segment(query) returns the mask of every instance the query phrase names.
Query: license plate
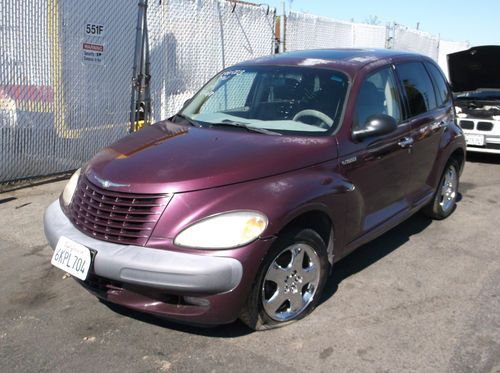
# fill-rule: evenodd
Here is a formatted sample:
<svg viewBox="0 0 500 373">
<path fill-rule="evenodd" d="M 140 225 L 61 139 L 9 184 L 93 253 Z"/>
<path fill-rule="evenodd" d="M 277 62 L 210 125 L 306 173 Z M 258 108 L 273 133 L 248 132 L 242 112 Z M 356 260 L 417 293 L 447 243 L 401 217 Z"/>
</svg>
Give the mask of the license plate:
<svg viewBox="0 0 500 373">
<path fill-rule="evenodd" d="M 484 146 L 485 142 L 485 140 L 484 135 L 470 134 L 465 134 L 465 138 L 467 145 Z"/>
<path fill-rule="evenodd" d="M 87 278 L 88 273 L 91 263 L 91 257 L 90 250 L 86 247 L 65 237 L 61 237 L 57 244 L 52 257 L 51 264 L 77 278 L 84 280 Z"/>
</svg>

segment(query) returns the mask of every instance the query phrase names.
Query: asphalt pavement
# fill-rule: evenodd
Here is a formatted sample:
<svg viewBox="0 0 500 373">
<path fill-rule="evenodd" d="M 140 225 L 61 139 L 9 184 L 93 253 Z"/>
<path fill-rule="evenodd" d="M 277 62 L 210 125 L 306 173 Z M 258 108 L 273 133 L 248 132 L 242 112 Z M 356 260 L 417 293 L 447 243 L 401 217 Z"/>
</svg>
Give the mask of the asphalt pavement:
<svg viewBox="0 0 500 373">
<path fill-rule="evenodd" d="M 309 317 L 284 328 L 262 332 L 252 332 L 240 322 L 209 329 L 180 325 L 103 304 L 49 263 L 52 252 L 45 240 L 42 221 L 43 211 L 60 193 L 65 183 L 61 181 L 0 194 L 0 372 L 267 372 L 345 372 L 500 372 L 500 156 L 470 155 L 461 179 L 461 199 L 453 215 L 444 221 L 432 221 L 420 215 L 416 215 L 376 240 L 362 247 L 336 265 L 327 285 L 322 303 Z"/>
</svg>

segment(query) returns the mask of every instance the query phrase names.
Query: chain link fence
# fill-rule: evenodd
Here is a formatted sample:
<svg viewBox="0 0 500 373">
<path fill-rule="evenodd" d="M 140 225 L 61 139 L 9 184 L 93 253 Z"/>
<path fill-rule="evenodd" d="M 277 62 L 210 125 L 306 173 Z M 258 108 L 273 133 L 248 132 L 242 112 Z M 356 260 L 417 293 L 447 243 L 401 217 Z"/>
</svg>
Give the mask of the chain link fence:
<svg viewBox="0 0 500 373">
<path fill-rule="evenodd" d="M 387 34 L 387 28 L 383 26 L 353 23 L 297 12 L 291 12 L 287 18 L 286 27 L 285 46 L 288 51 L 308 49 L 325 48 L 350 48 L 354 47 L 361 48 L 365 47 L 374 48 L 383 48 L 386 46 Z"/>
<path fill-rule="evenodd" d="M 394 40 L 393 45 L 394 49 L 415 52 L 428 56 L 437 61 L 439 53 L 439 38 L 435 37 L 428 33 L 417 30 L 410 29 L 407 27 L 400 25 L 395 25 L 394 34 Z"/>
<path fill-rule="evenodd" d="M 467 42 L 454 42 L 441 40 L 437 37 L 422 31 L 411 29 L 403 25 L 395 24 L 385 26 L 364 24 L 341 21 L 319 16 L 298 12 L 290 12 L 286 24 L 286 36 L 285 40 L 286 50 L 295 50 L 325 48 L 366 48 L 388 48 L 419 53 L 429 56 L 439 63 L 442 69 L 447 73 L 447 66 L 446 55 L 453 52 L 470 48 Z"/>
<path fill-rule="evenodd" d="M 353 24 L 354 40 L 353 47 L 360 48 L 383 48 L 388 47 L 388 28 L 384 26 L 355 23 Z"/>
<path fill-rule="evenodd" d="M 69 0 L 3 0 L 0 6 L 0 149 L 0 182 L 59 173 L 77 168 L 98 150 L 127 133 L 130 103 L 130 85 L 137 6 L 136 0 L 123 0 L 116 2 Z"/>
<path fill-rule="evenodd" d="M 17 180 L 56 174 L 78 168 L 97 151 L 125 135 L 129 128 L 132 74 L 138 14 L 138 0 L 103 1 L 95 0 L 3 0 L 0 4 L 0 184 Z M 276 41 L 275 28 L 276 21 L 275 10 L 265 5 L 219 0 L 148 0 L 147 23 L 150 55 L 150 87 L 153 122 L 164 119 L 175 113 L 206 81 L 223 68 L 242 61 L 273 53 Z M 286 19 L 285 36 L 285 50 L 346 47 L 391 48 L 421 52 L 445 64 L 446 54 L 468 48 L 468 44 L 443 41 L 428 34 L 399 25 L 385 26 L 347 22 L 291 11 Z"/>
<path fill-rule="evenodd" d="M 264 6 L 251 5 L 238 2 L 231 2 L 212 0 L 194 1 L 173 0 L 164 2 L 150 1 L 148 8 L 148 33 L 150 42 L 151 82 L 151 91 L 153 111 L 153 121 L 157 121 L 172 115 L 181 108 L 184 102 L 188 99 L 209 79 L 223 68 L 241 61 L 271 54 L 274 43 L 274 10 Z"/>
</svg>

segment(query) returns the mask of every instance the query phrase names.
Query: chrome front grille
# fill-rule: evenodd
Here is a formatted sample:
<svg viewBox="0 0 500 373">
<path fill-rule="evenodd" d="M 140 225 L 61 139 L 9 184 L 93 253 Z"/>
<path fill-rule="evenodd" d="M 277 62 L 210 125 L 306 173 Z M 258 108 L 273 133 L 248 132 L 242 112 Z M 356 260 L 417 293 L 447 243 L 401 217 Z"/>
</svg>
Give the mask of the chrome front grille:
<svg viewBox="0 0 500 373">
<path fill-rule="evenodd" d="M 144 245 L 149 238 L 160 216 L 168 203 L 170 196 L 163 194 L 134 194 L 110 191 L 96 186 L 82 176 L 70 207 L 70 219 L 78 229 L 89 235 L 102 240 L 123 244 Z"/>
</svg>

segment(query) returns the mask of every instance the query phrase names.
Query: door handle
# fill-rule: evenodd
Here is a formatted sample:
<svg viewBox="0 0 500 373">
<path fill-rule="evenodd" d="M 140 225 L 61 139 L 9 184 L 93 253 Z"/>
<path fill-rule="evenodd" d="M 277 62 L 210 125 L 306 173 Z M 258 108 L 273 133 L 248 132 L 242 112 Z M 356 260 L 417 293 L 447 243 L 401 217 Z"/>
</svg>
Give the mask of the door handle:
<svg viewBox="0 0 500 373">
<path fill-rule="evenodd" d="M 438 122 L 434 122 L 430 127 L 431 130 L 434 131 L 438 130 L 442 128 L 446 131 L 448 127 L 448 123 L 446 120 L 442 120 Z"/>
<path fill-rule="evenodd" d="M 413 138 L 409 137 L 403 137 L 398 143 L 398 145 L 402 148 L 410 148 L 412 147 L 414 142 Z"/>
</svg>

